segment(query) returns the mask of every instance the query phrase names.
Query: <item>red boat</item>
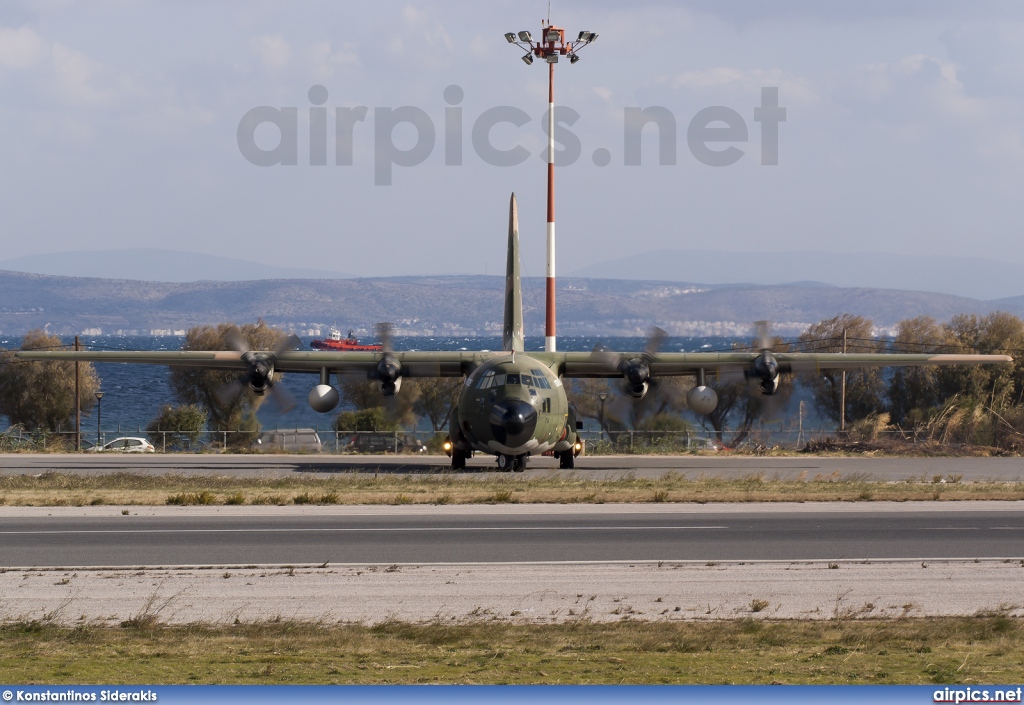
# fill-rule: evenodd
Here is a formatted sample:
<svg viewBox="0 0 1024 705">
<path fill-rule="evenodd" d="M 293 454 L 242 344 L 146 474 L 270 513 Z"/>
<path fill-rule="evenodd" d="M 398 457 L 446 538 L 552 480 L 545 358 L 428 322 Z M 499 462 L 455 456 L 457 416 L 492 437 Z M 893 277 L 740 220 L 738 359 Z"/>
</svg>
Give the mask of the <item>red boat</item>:
<svg viewBox="0 0 1024 705">
<path fill-rule="evenodd" d="M 343 339 L 339 330 L 330 326 L 328 333 L 328 337 L 324 339 L 316 339 L 311 342 L 311 348 L 318 350 L 341 351 L 359 351 L 374 352 L 381 351 L 381 345 L 368 345 L 360 344 L 350 329 L 347 337 Z"/>
</svg>

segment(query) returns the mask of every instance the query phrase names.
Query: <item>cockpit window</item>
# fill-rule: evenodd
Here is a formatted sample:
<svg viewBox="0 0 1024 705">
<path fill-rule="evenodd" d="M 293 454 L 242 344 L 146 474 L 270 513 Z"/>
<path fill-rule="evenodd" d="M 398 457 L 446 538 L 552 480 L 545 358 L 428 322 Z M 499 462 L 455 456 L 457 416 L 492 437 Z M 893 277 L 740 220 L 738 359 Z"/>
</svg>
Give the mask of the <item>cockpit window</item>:
<svg viewBox="0 0 1024 705">
<path fill-rule="evenodd" d="M 533 377 L 534 383 L 538 388 L 545 389 L 551 389 L 550 385 L 548 381 L 541 370 L 537 369 L 531 370 Z"/>
<path fill-rule="evenodd" d="M 533 374 L 519 373 L 511 373 L 503 374 L 492 371 L 485 372 L 476 383 L 476 389 L 490 389 L 510 385 L 520 385 L 528 387 L 543 389 L 550 389 L 551 385 L 540 369 L 529 371 Z"/>
</svg>

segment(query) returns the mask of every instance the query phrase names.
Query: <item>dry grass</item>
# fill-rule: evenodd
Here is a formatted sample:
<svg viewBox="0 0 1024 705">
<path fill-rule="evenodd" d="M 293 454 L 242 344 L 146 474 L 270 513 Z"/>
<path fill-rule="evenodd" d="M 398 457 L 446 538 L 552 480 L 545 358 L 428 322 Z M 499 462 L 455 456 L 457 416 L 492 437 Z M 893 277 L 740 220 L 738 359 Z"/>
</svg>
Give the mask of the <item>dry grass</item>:
<svg viewBox="0 0 1024 705">
<path fill-rule="evenodd" d="M 374 476 L 349 474 L 328 478 L 291 477 L 279 478 L 249 478 L 118 473 L 103 475 L 48 473 L 36 476 L 0 476 L 0 505 L 21 506 L 149 505 L 426 504 L 502 503 L 741 502 L 824 501 L 1024 500 L 1024 482 L 963 482 L 958 476 L 921 478 L 897 482 L 875 482 L 856 475 L 817 475 L 783 480 L 757 474 L 738 479 L 701 478 L 690 479 L 672 472 L 660 478 L 639 478 L 630 474 L 612 479 L 589 479 L 576 475 L 474 477 L 456 474 Z"/>
<path fill-rule="evenodd" d="M 643 623 L 627 621 L 611 624 L 512 625 L 481 622 L 413 624 L 393 621 L 375 625 L 273 622 L 259 624 L 164 626 L 143 619 L 114 628 L 87 625 L 64 629 L 37 621 L 0 627 L 0 670 L 9 682 L 64 683 L 405 683 L 890 683 L 913 684 L 1017 682 L 1024 671 L 1024 623 L 998 613 L 968 618 L 932 618 L 888 620 L 836 620 L 828 622 L 741 620 L 714 622 Z"/>
</svg>

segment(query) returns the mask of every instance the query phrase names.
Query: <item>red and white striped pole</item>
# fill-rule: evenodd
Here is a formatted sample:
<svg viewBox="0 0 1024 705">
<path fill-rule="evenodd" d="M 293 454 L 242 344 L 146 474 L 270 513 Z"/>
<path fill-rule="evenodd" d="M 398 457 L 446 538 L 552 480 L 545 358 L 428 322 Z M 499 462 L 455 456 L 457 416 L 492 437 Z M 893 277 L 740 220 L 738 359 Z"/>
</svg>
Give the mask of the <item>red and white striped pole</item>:
<svg viewBox="0 0 1024 705">
<path fill-rule="evenodd" d="M 547 61 L 549 73 L 548 146 L 547 171 L 547 223 L 546 240 L 547 250 L 545 352 L 556 352 L 556 303 L 554 179 L 555 156 L 554 141 L 555 123 L 553 89 L 554 65 L 562 55 L 572 63 L 579 61 L 578 50 L 596 39 L 598 34 L 588 31 L 580 32 L 577 40 L 565 42 L 565 30 L 552 25 L 549 18 L 546 25 L 542 27 L 542 38 L 534 44 L 529 31 L 508 32 L 504 35 L 507 42 L 522 48 L 528 52 L 521 59 L 528 65 L 533 64 L 534 55 Z"/>
<path fill-rule="evenodd" d="M 547 257 L 546 282 L 546 307 L 545 352 L 556 352 L 556 294 L 555 225 L 554 186 L 555 151 L 554 146 L 554 127 L 555 123 L 553 89 L 554 63 L 549 63 L 548 157 L 547 172 L 547 222 L 546 235 Z"/>
</svg>

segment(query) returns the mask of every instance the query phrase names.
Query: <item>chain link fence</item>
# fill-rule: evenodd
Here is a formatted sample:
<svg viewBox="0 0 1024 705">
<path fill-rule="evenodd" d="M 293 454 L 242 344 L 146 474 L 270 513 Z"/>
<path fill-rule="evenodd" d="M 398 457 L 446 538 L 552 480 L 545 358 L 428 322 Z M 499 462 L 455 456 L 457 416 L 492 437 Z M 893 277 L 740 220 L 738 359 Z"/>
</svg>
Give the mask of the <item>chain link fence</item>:
<svg viewBox="0 0 1024 705">
<path fill-rule="evenodd" d="M 228 452 L 437 455 L 442 453 L 446 433 L 393 431 L 349 431 L 313 428 L 281 428 L 260 430 L 178 431 L 171 430 L 148 432 L 140 428 L 130 429 L 120 428 L 82 433 L 82 450 L 92 453 L 106 446 L 121 442 L 118 451 L 149 450 L 138 446 L 124 447 L 125 438 L 144 439 L 157 451 L 163 453 Z M 771 430 L 762 428 L 749 431 L 737 444 L 735 432 L 725 432 L 721 441 L 715 432 L 701 429 L 685 431 L 579 431 L 587 455 L 715 452 L 737 450 L 802 449 L 810 442 L 820 442 L 837 436 L 835 429 L 799 430 Z M 0 452 L 74 452 L 76 432 L 27 431 L 18 427 L 13 427 L 0 434 Z M 886 430 L 877 434 L 880 439 L 914 443 L 932 440 L 927 434 Z"/>
</svg>

